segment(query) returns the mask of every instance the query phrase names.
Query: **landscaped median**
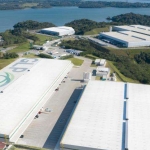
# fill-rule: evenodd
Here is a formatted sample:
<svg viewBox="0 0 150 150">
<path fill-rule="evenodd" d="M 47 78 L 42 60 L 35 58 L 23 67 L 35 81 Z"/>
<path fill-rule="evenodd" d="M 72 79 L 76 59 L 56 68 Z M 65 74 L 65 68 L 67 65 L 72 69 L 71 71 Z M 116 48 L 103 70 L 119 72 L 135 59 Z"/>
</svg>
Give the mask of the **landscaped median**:
<svg viewBox="0 0 150 150">
<path fill-rule="evenodd" d="M 24 150 L 22 149 L 27 150 L 48 150 L 44 148 L 35 147 L 33 146 L 23 145 L 16 144 L 12 145 L 10 149 L 7 150 Z M 50 150 L 50 149 L 49 148 L 49 150 Z"/>
<path fill-rule="evenodd" d="M 20 44 L 15 48 L 14 49 L 7 51 L 9 52 L 13 52 L 17 53 L 20 52 L 25 52 L 30 50 L 30 47 L 29 42 L 27 42 L 25 43 Z"/>
<path fill-rule="evenodd" d="M 0 69 L 1 69 L 12 63 L 12 62 L 16 60 L 15 58 L 11 59 L 0 59 Z"/>
<path fill-rule="evenodd" d="M 67 60 L 71 60 L 72 63 L 76 66 L 81 66 L 83 64 L 84 60 L 76 58 L 70 58 Z"/>
</svg>

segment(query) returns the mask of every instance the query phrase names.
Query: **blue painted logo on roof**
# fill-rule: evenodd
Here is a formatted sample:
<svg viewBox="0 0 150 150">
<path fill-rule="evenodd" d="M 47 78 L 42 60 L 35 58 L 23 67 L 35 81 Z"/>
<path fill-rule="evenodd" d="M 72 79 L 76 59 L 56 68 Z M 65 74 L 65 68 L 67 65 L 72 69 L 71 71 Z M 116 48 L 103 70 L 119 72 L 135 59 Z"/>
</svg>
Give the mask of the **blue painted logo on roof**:
<svg viewBox="0 0 150 150">
<path fill-rule="evenodd" d="M 2 87 L 6 85 L 11 82 L 14 78 L 14 75 L 10 73 L 6 72 L 3 73 L 5 74 L 0 74 L 0 87 Z"/>
</svg>

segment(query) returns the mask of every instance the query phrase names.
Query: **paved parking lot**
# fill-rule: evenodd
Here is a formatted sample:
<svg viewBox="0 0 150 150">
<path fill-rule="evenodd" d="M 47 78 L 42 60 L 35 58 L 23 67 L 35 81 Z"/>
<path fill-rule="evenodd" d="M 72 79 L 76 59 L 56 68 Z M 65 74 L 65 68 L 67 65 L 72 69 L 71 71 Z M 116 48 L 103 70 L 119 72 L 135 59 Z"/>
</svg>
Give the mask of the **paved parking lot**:
<svg viewBox="0 0 150 150">
<path fill-rule="evenodd" d="M 60 91 L 54 92 L 54 93 L 52 97 L 48 100 L 43 109 L 47 108 L 51 109 L 51 112 L 46 113 L 46 112 L 41 113 L 38 118 L 33 120 L 33 121 L 23 134 L 25 138 L 20 138 L 17 143 L 20 144 L 30 145 L 32 146 L 43 147 L 49 149 L 54 149 L 59 141 L 59 140 L 67 122 L 70 115 L 75 105 L 75 101 L 77 101 L 82 91 L 81 84 L 84 84 L 80 82 L 82 80 L 83 72 L 87 72 L 92 70 L 92 68 L 90 68 L 91 60 L 84 58 L 84 62 L 82 66 L 78 68 L 72 68 L 72 69 L 66 80 L 66 82 L 61 84 L 59 90 Z"/>
</svg>

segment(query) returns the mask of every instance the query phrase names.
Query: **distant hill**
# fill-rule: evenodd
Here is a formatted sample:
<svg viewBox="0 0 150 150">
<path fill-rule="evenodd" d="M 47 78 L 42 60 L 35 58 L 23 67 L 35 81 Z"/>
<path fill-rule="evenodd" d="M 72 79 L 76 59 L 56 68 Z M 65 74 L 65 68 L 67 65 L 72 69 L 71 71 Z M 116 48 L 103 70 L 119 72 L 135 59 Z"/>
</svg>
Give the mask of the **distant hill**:
<svg viewBox="0 0 150 150">
<path fill-rule="evenodd" d="M 76 6 L 80 8 L 98 8 L 109 7 L 126 8 L 150 8 L 150 3 L 142 3 L 142 0 L 140 3 L 136 2 L 135 3 L 127 2 L 122 2 L 116 1 L 118 2 L 112 1 L 114 2 L 108 1 L 96 1 L 88 0 L 90 1 L 76 0 L 21 0 L 23 1 L 17 0 L 0 0 L 0 10 L 7 10 L 16 9 L 33 8 L 49 8 L 57 6 Z"/>
<path fill-rule="evenodd" d="M 82 2 L 80 5 L 79 3 L 79 8 L 97 8 L 110 7 L 125 8 L 150 8 L 150 3 L 142 3 L 142 0 L 141 3 L 137 3 L 139 2 L 135 3 L 125 2 L 126 1 L 122 2 L 118 2 L 120 1 L 115 2 L 111 1 L 113 2 L 108 1 L 110 2 L 106 1 L 86 1 Z"/>
<path fill-rule="evenodd" d="M 150 16 L 146 15 L 143 15 L 131 13 L 126 13 L 128 14 L 123 14 L 112 17 L 111 20 L 114 22 L 118 22 L 122 24 L 138 24 L 143 25 L 150 26 Z"/>
</svg>

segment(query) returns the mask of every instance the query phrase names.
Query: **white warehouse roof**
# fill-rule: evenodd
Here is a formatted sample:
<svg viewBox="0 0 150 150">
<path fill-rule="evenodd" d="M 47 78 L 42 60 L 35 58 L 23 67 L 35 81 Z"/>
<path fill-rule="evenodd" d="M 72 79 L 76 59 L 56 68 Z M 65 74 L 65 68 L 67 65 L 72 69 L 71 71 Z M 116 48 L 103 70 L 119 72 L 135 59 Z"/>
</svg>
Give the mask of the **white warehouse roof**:
<svg viewBox="0 0 150 150">
<path fill-rule="evenodd" d="M 138 25 L 132 25 L 128 26 L 124 25 L 126 26 L 115 26 L 114 25 L 113 30 L 115 30 L 119 31 L 117 30 L 122 31 L 131 31 L 143 34 L 148 35 L 150 36 L 150 27 Z"/>
<path fill-rule="evenodd" d="M 132 37 L 136 37 L 135 38 L 147 41 L 150 41 L 150 36 L 138 33 L 130 31 L 119 31 L 119 33 Z"/>
<path fill-rule="evenodd" d="M 150 148 L 150 85 L 129 84 L 129 94 L 128 113 L 129 118 L 128 129 L 128 144 L 129 150 L 149 150 Z"/>
<path fill-rule="evenodd" d="M 100 34 L 100 35 L 106 36 L 111 38 L 118 39 L 121 41 L 128 42 L 140 42 L 144 40 L 133 37 L 123 34 L 120 32 L 105 32 Z"/>
<path fill-rule="evenodd" d="M 121 150 L 122 144 L 122 124 L 123 108 L 124 90 L 123 83 L 119 83 L 113 82 L 111 86 L 110 87 L 110 82 L 104 82 L 90 81 L 85 89 L 85 90 L 78 103 L 74 113 L 71 120 L 61 141 L 61 147 L 65 149 L 66 148 L 82 150 L 92 150 L 90 149 L 99 150 Z"/>
<path fill-rule="evenodd" d="M 58 26 L 60 27 L 55 27 L 45 28 L 41 30 L 41 32 L 50 33 L 58 33 L 59 36 L 68 35 L 72 35 L 76 32 L 75 31 L 72 27 L 62 26 Z"/>
<path fill-rule="evenodd" d="M 113 82 L 105 81 L 107 82 L 99 81 L 89 81 L 77 105 L 69 124 L 61 141 L 60 145 L 62 149 L 66 149 L 91 150 L 124 150 L 125 148 L 131 150 L 150 150 L 150 141 L 149 143 L 150 135 L 150 95 L 149 93 L 150 89 L 150 85 L 134 84 L 130 83 L 126 84 L 122 82 Z"/>
<path fill-rule="evenodd" d="M 0 92 L 1 90 L 0 97 L 0 137 L 4 137 L 5 134 L 11 141 L 15 141 L 22 133 L 31 122 L 35 116 L 44 104 L 52 94 L 59 84 L 70 70 L 72 66 L 70 61 L 55 60 L 45 59 L 30 59 L 22 58 L 17 60 L 0 71 Z"/>
</svg>

